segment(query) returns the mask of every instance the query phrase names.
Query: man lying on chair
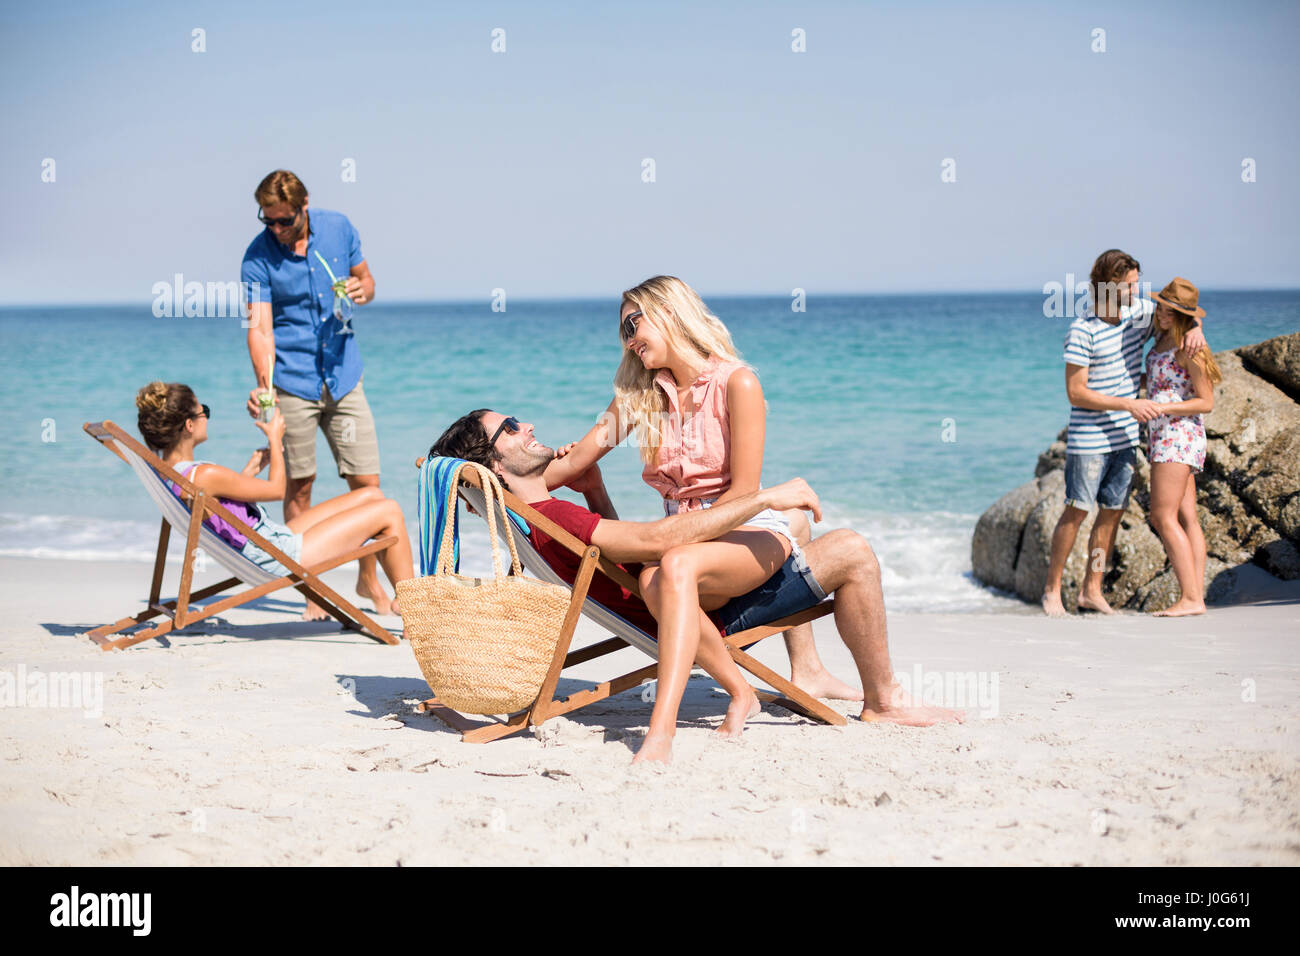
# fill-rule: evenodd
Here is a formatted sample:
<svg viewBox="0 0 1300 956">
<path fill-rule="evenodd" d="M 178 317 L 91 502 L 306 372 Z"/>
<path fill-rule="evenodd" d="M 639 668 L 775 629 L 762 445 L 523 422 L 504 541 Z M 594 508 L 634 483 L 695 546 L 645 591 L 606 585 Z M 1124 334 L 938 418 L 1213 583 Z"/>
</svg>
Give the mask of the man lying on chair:
<svg viewBox="0 0 1300 956">
<path fill-rule="evenodd" d="M 814 696 L 864 701 L 860 718 L 918 726 L 963 719 L 959 713 L 941 708 L 914 706 L 895 681 L 889 657 L 879 565 L 867 540 L 849 529 L 835 530 L 817 538 L 787 560 L 765 584 L 743 596 L 711 592 L 708 580 L 695 577 L 685 545 L 714 539 L 739 527 L 764 508 L 812 510 L 820 521 L 818 498 L 801 478 L 704 509 L 648 522 L 619 521 L 596 465 L 567 485 L 586 498 L 588 509 L 551 496 L 542 474 L 556 453 L 535 439 L 532 425 L 482 408 L 454 422 L 432 446 L 430 454 L 474 461 L 492 470 L 509 491 L 585 543 L 597 546 L 604 556 L 617 563 L 659 561 L 661 572 L 641 600 L 607 579 L 593 580 L 589 596 L 654 636 L 657 622 L 675 614 L 695 614 L 701 625 L 695 660 L 717 677 L 717 668 L 731 662 L 718 631 L 732 633 L 787 616 L 816 604 L 833 592 L 836 625 L 858 668 L 864 691 L 858 693 L 829 674 L 817 654 L 809 623 L 785 632 L 794 684 Z M 575 580 L 579 559 L 535 528 L 530 536 L 535 549 L 568 582 Z M 759 705 L 747 683 L 742 689 L 724 686 L 734 698 L 719 733 L 736 735 Z M 668 759 L 676 713 L 653 724 L 638 758 Z"/>
</svg>

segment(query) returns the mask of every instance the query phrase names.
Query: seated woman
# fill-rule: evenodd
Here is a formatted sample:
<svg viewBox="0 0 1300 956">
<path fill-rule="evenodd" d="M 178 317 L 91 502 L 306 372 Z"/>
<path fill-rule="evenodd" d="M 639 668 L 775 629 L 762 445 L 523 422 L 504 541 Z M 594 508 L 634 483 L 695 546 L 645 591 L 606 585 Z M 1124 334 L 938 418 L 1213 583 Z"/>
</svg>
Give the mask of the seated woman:
<svg viewBox="0 0 1300 956">
<path fill-rule="evenodd" d="M 283 500 L 286 476 L 282 444 L 284 420 L 278 413 L 271 422 L 255 422 L 269 439 L 269 446 L 257 450 L 239 473 L 217 464 L 193 459 L 196 446 L 207 439 L 208 407 L 199 403 L 191 389 L 184 384 L 153 381 L 137 393 L 138 428 L 146 443 L 169 465 L 204 491 L 219 498 L 220 503 L 296 562 L 309 566 L 354 549 L 372 538 L 393 535 L 398 540 L 376 556 L 392 584 L 413 577 L 411 549 L 400 506 L 375 487 L 363 487 L 315 506 L 282 525 L 272 520 L 258 502 Z M 277 575 L 288 573 L 286 568 L 227 522 L 212 515 L 204 521 L 213 532 L 264 570 Z M 269 465 L 269 475 L 265 480 L 256 476 Z M 392 613 L 401 614 L 397 600 L 392 601 Z"/>
</svg>

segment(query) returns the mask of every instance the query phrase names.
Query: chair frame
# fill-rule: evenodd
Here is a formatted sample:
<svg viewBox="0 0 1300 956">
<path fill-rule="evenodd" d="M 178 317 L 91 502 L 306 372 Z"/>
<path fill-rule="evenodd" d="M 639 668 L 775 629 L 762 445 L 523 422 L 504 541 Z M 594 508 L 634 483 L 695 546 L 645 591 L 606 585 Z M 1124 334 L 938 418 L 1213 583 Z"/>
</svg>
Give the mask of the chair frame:
<svg viewBox="0 0 1300 956">
<path fill-rule="evenodd" d="M 423 701 L 418 710 L 433 715 L 461 734 L 464 743 L 485 743 L 541 726 L 548 719 L 575 711 L 656 678 L 659 664 L 653 663 L 562 698 L 554 696 L 558 680 L 565 669 L 635 646 L 617 635 L 583 648 L 569 650 L 594 575 L 600 574 L 641 598 L 638 582 L 618 565 L 601 555 L 599 547 L 587 545 L 503 488 L 507 507 L 581 559 L 572 588 L 571 602 L 562 624 L 553 657 L 536 699 L 526 708 L 500 721 L 474 721 L 434 698 Z M 737 665 L 780 692 L 774 693 L 754 688 L 761 702 L 775 704 L 822 723 L 842 726 L 848 723 L 843 716 L 750 656 L 746 649 L 766 638 L 834 612 L 833 599 L 786 617 L 724 637 L 726 648 Z M 482 489 L 479 473 L 467 468 L 458 475 L 461 482 Z"/>
<path fill-rule="evenodd" d="M 166 601 L 159 600 L 171 529 L 167 516 L 162 517 L 150 590 L 146 610 L 88 631 L 87 636 L 105 651 L 124 648 L 180 630 L 199 621 L 290 586 L 320 606 L 349 630 L 357 630 L 381 644 L 397 645 L 400 640 L 325 584 L 318 575 L 348 562 L 384 549 L 397 541 L 396 535 L 375 539 L 340 556 L 305 567 L 292 559 L 224 507 L 216 497 L 210 496 L 110 420 L 84 424 L 82 429 L 124 461 L 129 461 L 116 443 L 127 446 L 161 477 L 182 489 L 180 499 L 191 511 L 177 598 Z M 289 573 L 197 608 L 195 604 L 246 582 L 235 576 L 191 592 L 195 562 L 203 521 L 210 515 L 221 517 L 288 569 Z M 166 619 L 155 625 L 112 639 L 114 635 L 161 616 Z"/>
</svg>

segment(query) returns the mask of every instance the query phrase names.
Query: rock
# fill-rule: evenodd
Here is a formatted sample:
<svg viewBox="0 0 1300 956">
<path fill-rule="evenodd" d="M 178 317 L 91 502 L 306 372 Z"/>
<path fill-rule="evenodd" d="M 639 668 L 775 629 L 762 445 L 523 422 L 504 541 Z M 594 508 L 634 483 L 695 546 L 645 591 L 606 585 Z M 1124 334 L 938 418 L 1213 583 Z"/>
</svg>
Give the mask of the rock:
<svg viewBox="0 0 1300 956">
<path fill-rule="evenodd" d="M 1215 390 L 1215 410 L 1206 416 L 1207 452 L 1205 470 L 1197 479 L 1198 514 L 1207 546 L 1207 602 L 1222 600 L 1237 582 L 1235 567 L 1251 562 L 1283 580 L 1300 578 L 1300 377 L 1300 332 L 1215 356 L 1224 377 Z M 1037 604 L 1045 583 L 1052 536 L 1064 507 L 1065 430 L 1038 456 L 1032 480 L 1003 496 L 979 518 L 972 541 L 972 566 L 975 578 Z M 1128 508 L 1120 521 L 1110 567 L 1102 583 L 1109 602 L 1116 607 L 1160 609 L 1176 601 L 1178 587 L 1160 540 L 1148 523 L 1150 467 L 1140 447 Z M 1063 575 L 1062 599 L 1067 609 L 1074 606 L 1088 557 L 1088 542 L 1096 511 L 1082 523 Z"/>
<path fill-rule="evenodd" d="M 1269 573 L 1283 580 L 1294 580 L 1300 577 L 1300 549 L 1286 539 L 1278 539 L 1260 548 L 1256 553 L 1256 561 Z"/>
<path fill-rule="evenodd" d="M 1287 393 L 1293 398 L 1300 402 L 1300 333 L 1285 335 L 1237 350 L 1240 356 L 1252 370 Z"/>
<path fill-rule="evenodd" d="M 1015 590 L 1015 567 L 1020 548 L 1021 532 L 1030 511 L 1038 502 L 1042 494 L 1039 487 L 1040 482 L 1035 479 L 1005 495 L 979 518 L 972 540 L 972 566 L 980 579 L 993 586 L 1005 590 Z"/>
</svg>

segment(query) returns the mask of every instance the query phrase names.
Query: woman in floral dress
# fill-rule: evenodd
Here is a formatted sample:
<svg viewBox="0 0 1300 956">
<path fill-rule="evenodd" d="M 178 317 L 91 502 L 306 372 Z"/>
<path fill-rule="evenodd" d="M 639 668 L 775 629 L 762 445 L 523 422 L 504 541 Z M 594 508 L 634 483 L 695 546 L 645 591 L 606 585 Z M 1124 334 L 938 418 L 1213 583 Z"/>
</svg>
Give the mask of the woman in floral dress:
<svg viewBox="0 0 1300 956">
<path fill-rule="evenodd" d="M 1162 540 L 1180 586 L 1180 600 L 1156 616 L 1184 616 L 1204 613 L 1204 581 L 1207 550 L 1197 515 L 1195 477 L 1203 468 L 1207 441 L 1202 417 L 1213 409 L 1213 386 L 1223 378 L 1208 348 L 1203 348 L 1192 358 L 1183 349 L 1184 337 L 1196 324 L 1194 320 L 1207 314 L 1198 305 L 1198 289 L 1186 279 L 1176 278 L 1155 298 L 1156 343 L 1146 358 L 1146 384 L 1149 399 L 1163 406 L 1164 413 L 1148 424 L 1150 473 L 1150 520 Z"/>
</svg>

